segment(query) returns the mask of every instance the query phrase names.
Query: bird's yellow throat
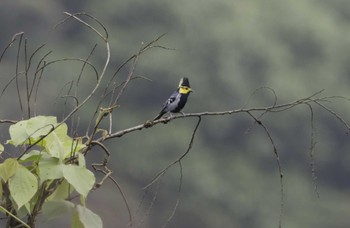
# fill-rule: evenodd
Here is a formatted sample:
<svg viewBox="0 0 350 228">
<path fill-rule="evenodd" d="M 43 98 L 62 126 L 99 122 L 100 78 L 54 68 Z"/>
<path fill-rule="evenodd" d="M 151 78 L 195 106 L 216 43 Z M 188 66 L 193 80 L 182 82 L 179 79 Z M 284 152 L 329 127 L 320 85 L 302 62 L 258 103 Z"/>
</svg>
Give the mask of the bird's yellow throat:
<svg viewBox="0 0 350 228">
<path fill-rule="evenodd" d="M 192 90 L 190 87 L 184 86 L 180 86 L 179 89 L 179 93 L 182 94 L 187 94 L 193 91 Z"/>
</svg>

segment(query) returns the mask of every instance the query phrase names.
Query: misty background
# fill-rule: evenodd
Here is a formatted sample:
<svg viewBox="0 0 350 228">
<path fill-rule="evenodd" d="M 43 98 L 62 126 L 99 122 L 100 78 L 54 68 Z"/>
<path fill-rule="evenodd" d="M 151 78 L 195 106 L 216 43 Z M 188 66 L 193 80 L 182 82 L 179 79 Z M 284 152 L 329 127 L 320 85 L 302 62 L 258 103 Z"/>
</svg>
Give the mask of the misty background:
<svg viewBox="0 0 350 228">
<path fill-rule="evenodd" d="M 148 43 L 162 34 L 167 33 L 157 44 L 175 50 L 151 49 L 140 57 L 135 74 L 152 80 L 133 80 L 120 101 L 121 107 L 114 112 L 114 131 L 141 124 L 153 118 L 160 110 L 163 103 L 176 87 L 181 77 L 188 77 L 194 92 L 190 96 L 184 112 L 220 111 L 249 107 L 261 107 L 273 105 L 275 95 L 268 89 L 255 89 L 269 87 L 275 91 L 279 104 L 307 97 L 322 90 L 321 96 L 337 96 L 350 97 L 350 2 L 345 0 L 245 1 L 241 0 L 173 1 L 166 0 L 92 1 L 3 0 L 0 4 L 0 47 L 2 52 L 15 33 L 25 32 L 29 51 L 33 52 L 40 44 L 47 43 L 36 60 L 49 51 L 53 51 L 47 59 L 52 60 L 68 57 L 86 58 L 96 42 L 99 47 L 90 59 L 98 69 L 102 69 L 106 56 L 103 42 L 92 32 L 73 20 L 54 28 L 65 17 L 63 12 L 85 12 L 97 18 L 108 29 L 111 48 L 111 60 L 106 77 L 110 78 L 119 65 L 139 50 L 143 42 Z M 197 118 L 180 119 L 129 134 L 109 141 L 107 145 L 111 152 L 110 168 L 126 194 L 134 219 L 134 227 L 162 227 L 171 215 L 178 197 L 180 201 L 174 216 L 167 226 L 187 228 L 237 227 L 264 228 L 278 227 L 281 198 L 278 168 L 271 144 L 264 131 L 246 114 L 203 117 L 190 152 L 182 161 L 183 174 L 182 189 L 178 192 L 180 173 L 178 165 L 171 168 L 161 180 L 146 192 L 142 190 L 158 172 L 186 152 Z M 283 112 L 266 114 L 262 119 L 272 135 L 279 153 L 284 175 L 284 206 L 282 222 L 284 228 L 303 227 L 350 227 L 350 172 L 349 139 L 346 128 L 332 114 L 314 105 L 314 117 L 316 148 L 314 159 L 318 197 L 312 175 L 309 154 L 311 135 L 310 109 L 305 105 Z M 38 96 L 36 115 L 57 115 L 59 120 L 63 115 L 61 96 L 66 83 L 78 76 L 82 65 L 76 62 L 61 62 L 46 68 Z M 88 196 L 87 206 L 101 217 L 105 227 L 128 227 L 128 213 L 117 189 L 109 180 L 102 187 Z M 13 82 L 0 99 L 0 119 L 22 119 Z M 7 51 L 0 64 L 1 90 L 15 74 L 17 45 Z M 345 120 L 350 120 L 350 102 L 344 98 L 325 104 Z M 98 97 L 79 113 L 81 130 L 88 124 L 98 101 Z M 90 91 L 96 81 L 93 74 L 87 70 L 82 79 L 79 90 L 82 96 Z M 39 220 L 38 227 L 60 227 L 70 224 L 70 217 L 66 216 L 52 221 Z M 97 150 L 88 156 L 90 163 L 103 158 L 102 152 Z M 1 126 L 1 144 L 8 139 L 8 126 Z M 117 76 L 120 83 L 126 78 L 130 64 Z"/>
</svg>

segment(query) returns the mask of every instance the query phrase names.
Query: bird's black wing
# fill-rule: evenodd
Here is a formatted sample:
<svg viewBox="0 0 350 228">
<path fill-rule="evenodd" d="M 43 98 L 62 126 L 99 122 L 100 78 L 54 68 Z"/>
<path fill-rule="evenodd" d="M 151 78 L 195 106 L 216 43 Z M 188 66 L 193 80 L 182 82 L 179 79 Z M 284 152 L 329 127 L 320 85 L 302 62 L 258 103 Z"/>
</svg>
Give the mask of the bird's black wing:
<svg viewBox="0 0 350 228">
<path fill-rule="evenodd" d="M 164 109 L 174 102 L 175 101 L 178 94 L 178 93 L 176 90 L 175 92 L 171 94 L 171 95 L 163 105 L 163 109 Z"/>
<path fill-rule="evenodd" d="M 162 117 L 165 113 L 169 112 L 169 110 L 168 109 L 171 104 L 175 101 L 178 94 L 178 92 L 177 91 L 173 92 L 163 105 L 163 107 L 159 114 L 153 119 L 156 120 Z"/>
</svg>

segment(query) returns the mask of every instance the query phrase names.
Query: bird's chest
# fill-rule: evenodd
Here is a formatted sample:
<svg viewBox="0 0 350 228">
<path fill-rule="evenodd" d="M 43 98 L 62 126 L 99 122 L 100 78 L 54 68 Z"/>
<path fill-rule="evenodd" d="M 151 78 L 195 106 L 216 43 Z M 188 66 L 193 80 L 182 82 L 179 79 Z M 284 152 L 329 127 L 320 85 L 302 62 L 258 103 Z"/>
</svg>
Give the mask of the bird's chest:
<svg viewBox="0 0 350 228">
<path fill-rule="evenodd" d="M 181 110 L 184 106 L 186 102 L 187 98 L 188 97 L 180 94 L 177 94 L 179 95 L 172 97 L 170 100 L 169 98 L 168 109 L 167 111 L 175 113 L 178 112 L 182 111 Z"/>
</svg>

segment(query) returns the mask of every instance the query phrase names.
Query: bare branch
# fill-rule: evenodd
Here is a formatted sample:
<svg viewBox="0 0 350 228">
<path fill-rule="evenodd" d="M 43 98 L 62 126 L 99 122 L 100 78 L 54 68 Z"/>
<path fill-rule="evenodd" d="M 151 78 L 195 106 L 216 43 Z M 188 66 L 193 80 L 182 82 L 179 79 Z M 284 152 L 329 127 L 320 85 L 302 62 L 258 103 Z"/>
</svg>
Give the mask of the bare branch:
<svg viewBox="0 0 350 228">
<path fill-rule="evenodd" d="M 328 112 L 334 116 L 345 126 L 347 130 L 347 134 L 349 134 L 350 130 L 350 127 L 348 123 L 341 117 L 335 112 L 324 105 L 320 102 L 321 101 L 316 100 L 314 102 Z"/>
<path fill-rule="evenodd" d="M 82 62 L 85 64 L 83 65 L 88 65 L 93 69 L 95 74 L 98 80 L 98 72 L 95 66 L 91 63 L 83 59 L 77 58 L 61 58 L 63 59 L 59 59 L 48 62 L 43 66 L 38 68 L 36 72 L 37 73 L 41 71 L 48 66 L 55 63 L 63 61 L 77 61 Z"/>
<path fill-rule="evenodd" d="M 120 185 L 115 178 L 110 175 L 108 175 L 108 178 L 115 184 L 119 191 L 123 199 L 125 205 L 128 211 L 129 217 L 129 222 L 132 226 L 132 214 L 130 209 L 129 204 L 125 195 L 123 191 L 123 190 Z M 107 174 L 107 172 L 103 170 L 99 169 L 97 169 L 95 170 L 105 174 L 106 176 Z"/>
<path fill-rule="evenodd" d="M 180 163 L 183 158 L 188 154 L 192 147 L 194 139 L 196 133 L 202 118 L 200 117 L 202 116 L 196 116 L 198 117 L 198 121 L 192 134 L 192 136 L 189 144 L 187 149 L 185 153 L 184 153 L 177 159 L 162 170 L 151 180 L 149 184 L 144 187 L 143 188 L 143 189 L 147 189 L 148 188 L 156 182 L 159 178 L 165 174 L 167 170 L 177 163 Z"/>
<path fill-rule="evenodd" d="M 179 167 L 180 173 L 179 183 L 178 196 L 175 204 L 171 214 L 164 225 L 163 224 L 163 228 L 167 227 L 167 226 L 174 216 L 179 205 L 180 201 L 180 195 L 182 186 L 182 182 L 183 176 L 181 160 L 177 163 L 179 163 Z"/>
<path fill-rule="evenodd" d="M 138 52 L 130 57 L 119 66 L 113 75 L 110 80 L 107 84 L 105 89 L 105 93 L 107 93 L 108 89 L 113 83 L 114 82 L 117 75 L 130 61 L 134 60 L 130 71 L 126 81 L 124 83 L 128 84 L 132 76 L 134 71 L 135 66 L 136 68 L 137 59 L 135 62 L 135 59 L 139 58 L 139 56 L 149 49 L 155 47 L 159 47 L 157 46 L 153 46 L 153 44 L 157 42 L 163 37 L 167 34 L 165 33 L 161 35 L 147 44 L 146 45 L 142 45 Z M 116 104 L 119 99 L 118 97 L 120 97 L 122 92 L 119 92 L 119 93 L 115 99 L 113 101 L 113 95 L 111 98 L 110 105 L 115 104 Z M 118 86 L 116 87 L 114 87 L 113 90 L 112 94 L 115 94 L 115 92 Z M 123 83 L 123 88 L 125 88 L 121 90 L 124 90 L 127 85 L 124 85 Z M 130 78 L 128 81 L 129 76 Z"/>
<path fill-rule="evenodd" d="M 181 115 L 175 115 L 159 119 L 160 120 L 153 121 L 147 120 L 144 124 L 140 124 L 129 128 L 118 131 L 108 135 L 102 139 L 98 140 L 105 140 L 117 137 L 121 137 L 126 134 L 130 133 L 137 130 L 141 130 L 147 128 L 152 127 L 157 124 L 161 123 L 165 124 L 175 119 L 179 119 L 191 117 L 210 116 L 230 115 L 238 113 L 244 113 L 248 112 L 251 113 L 260 112 L 264 113 L 269 112 L 281 112 L 295 107 L 302 104 L 310 104 L 315 103 L 321 106 L 333 115 L 335 115 L 344 125 L 348 129 L 350 129 L 349 125 L 338 115 L 333 111 L 320 103 L 328 100 L 325 99 L 328 97 L 315 98 L 311 98 L 323 91 L 320 91 L 308 97 L 297 100 L 287 103 L 265 107 L 242 108 L 238 109 L 229 110 L 223 111 L 215 111 L 211 112 L 209 111 L 194 113 L 189 113 Z"/>
<path fill-rule="evenodd" d="M 318 198 L 320 197 L 318 189 L 317 178 L 316 171 L 315 167 L 314 154 L 316 147 L 316 143 L 317 143 L 315 139 L 316 136 L 315 135 L 316 133 L 314 123 L 314 116 L 313 107 L 309 104 L 305 104 L 309 107 L 310 113 L 310 126 L 311 130 L 310 137 L 310 143 L 309 156 L 310 162 L 309 160 L 311 170 L 312 180 L 314 184 L 314 189 L 316 194 Z"/>
<path fill-rule="evenodd" d="M 249 112 L 247 112 L 264 130 L 273 148 L 273 151 L 275 155 L 277 164 L 278 166 L 280 181 L 280 192 L 281 196 L 280 203 L 279 225 L 279 228 L 283 227 L 282 226 L 282 220 L 284 205 L 284 194 L 283 175 L 282 168 L 280 160 L 278 151 L 273 139 L 267 127 L 259 120 L 253 115 Z"/>
<path fill-rule="evenodd" d="M 101 22 L 100 22 L 95 18 L 89 15 L 90 14 L 83 13 L 71 14 L 67 12 L 63 13 L 69 16 L 69 17 L 64 20 L 57 25 L 56 26 L 60 25 L 65 22 L 68 18 L 73 18 L 96 33 L 104 42 L 106 46 L 107 55 L 105 61 L 103 68 L 100 74 L 98 74 L 98 81 L 97 81 L 95 86 L 87 97 L 76 107 L 60 122 L 63 123 L 66 121 L 75 113 L 89 101 L 93 96 L 101 85 L 101 82 L 105 75 L 108 66 L 110 61 L 110 46 L 108 40 L 108 33 L 106 29 Z M 81 19 L 77 17 L 77 15 L 81 15 L 86 16 L 92 19 L 102 27 L 102 28 L 105 32 L 105 36 L 102 35 L 102 34 L 89 24 Z M 84 59 L 82 61 L 87 63 Z"/>
<path fill-rule="evenodd" d="M 15 76 L 16 87 L 18 99 L 19 104 L 20 108 L 20 109 L 23 115 L 23 109 L 22 100 L 21 98 L 20 87 L 18 78 L 19 74 L 19 63 L 20 53 L 22 41 L 23 35 L 25 33 L 20 33 L 19 36 L 19 42 L 17 51 L 16 64 L 16 68 L 15 72 L 16 78 Z"/>
<path fill-rule="evenodd" d="M 21 32 L 14 34 L 10 42 L 11 43 L 8 43 L 4 49 L 4 50 L 0 56 L 0 64 L 1 62 L 3 58 L 3 57 L 8 49 L 9 48 L 11 47 L 16 40 L 19 35 L 21 37 L 24 33 L 25 32 Z"/>
<path fill-rule="evenodd" d="M 106 42 L 108 41 L 108 34 L 107 30 L 101 22 L 94 17 L 86 13 L 79 13 L 73 14 L 66 12 L 63 13 L 66 15 L 68 15 L 69 16 L 55 26 L 55 28 L 62 24 L 67 20 L 70 18 L 73 18 L 87 27 L 96 33 L 101 38 Z M 76 16 L 81 16 L 79 15 L 86 16 L 92 19 L 100 25 L 103 29 L 105 33 L 105 35 L 103 35 L 95 28 L 88 23 L 84 21 L 78 17 Z"/>
<path fill-rule="evenodd" d="M 17 120 L 11 120 L 3 119 L 5 120 L 0 120 L 0 124 L 3 123 L 14 124 L 18 122 Z"/>
<path fill-rule="evenodd" d="M 261 90 L 267 90 L 271 92 L 272 92 L 272 93 L 274 96 L 274 101 L 272 107 L 274 107 L 277 103 L 277 95 L 275 91 L 272 88 L 265 86 L 261 87 L 260 87 L 254 90 L 248 98 L 247 100 L 243 106 L 243 108 L 247 106 L 250 101 L 257 92 Z"/>
</svg>

